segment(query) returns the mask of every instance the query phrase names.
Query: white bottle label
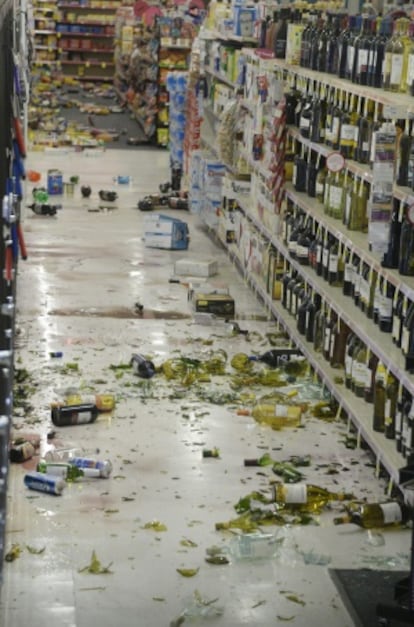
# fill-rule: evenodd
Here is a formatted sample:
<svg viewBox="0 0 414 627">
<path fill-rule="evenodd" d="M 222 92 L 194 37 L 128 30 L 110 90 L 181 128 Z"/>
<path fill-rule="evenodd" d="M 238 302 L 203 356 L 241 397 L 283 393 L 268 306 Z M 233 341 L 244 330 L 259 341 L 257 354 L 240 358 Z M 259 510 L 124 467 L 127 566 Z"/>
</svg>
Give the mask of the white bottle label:
<svg viewBox="0 0 414 627">
<path fill-rule="evenodd" d="M 384 416 L 384 421 L 385 425 L 389 425 L 392 423 L 391 408 L 391 399 L 387 398 L 385 403 Z"/>
<path fill-rule="evenodd" d="M 82 424 L 91 422 L 93 417 L 91 412 L 82 412 L 78 414 L 77 415 L 75 421 L 74 419 L 74 424 Z"/>
<path fill-rule="evenodd" d="M 333 143 L 337 142 L 338 138 L 340 125 L 340 121 L 338 117 L 334 117 L 333 120 L 332 125 L 331 140 Z"/>
<path fill-rule="evenodd" d="M 348 224 L 350 217 L 351 208 L 351 204 L 352 198 L 350 193 L 347 193 L 345 198 L 345 202 L 344 219 L 346 225 Z"/>
<path fill-rule="evenodd" d="M 316 191 L 316 195 L 319 196 L 323 194 L 324 190 L 324 186 L 322 183 L 318 182 L 316 182 L 316 188 L 315 186 Z"/>
<path fill-rule="evenodd" d="M 306 258 L 307 260 L 308 256 L 308 252 L 309 250 L 307 247 L 299 245 L 297 245 L 296 248 L 296 253 L 297 257 Z"/>
<path fill-rule="evenodd" d="M 367 368 L 365 364 L 360 362 L 354 362 L 352 372 L 355 383 L 356 384 L 360 386 L 365 386 L 366 376 L 366 370 Z"/>
<path fill-rule="evenodd" d="M 324 347 L 324 351 L 328 353 L 330 345 L 330 340 L 331 330 L 329 327 L 325 330 Z"/>
<path fill-rule="evenodd" d="M 398 340 L 400 336 L 401 324 L 401 320 L 399 316 L 394 315 L 393 320 L 393 328 L 392 335 L 393 339 Z"/>
<path fill-rule="evenodd" d="M 345 374 L 348 375 L 351 373 L 352 357 L 347 354 L 345 356 L 344 364 L 345 370 Z"/>
<path fill-rule="evenodd" d="M 412 86 L 414 82 L 414 54 L 410 54 L 408 58 L 407 77 L 407 86 L 409 90 Z"/>
<path fill-rule="evenodd" d="M 322 252 L 323 250 L 322 245 L 320 244 L 317 245 L 316 259 L 318 264 L 322 262 L 323 256 Z"/>
<path fill-rule="evenodd" d="M 344 281 L 347 282 L 351 282 L 353 281 L 354 269 L 353 265 L 349 263 L 345 265 L 344 272 Z"/>
<path fill-rule="evenodd" d="M 408 328 L 404 326 L 402 333 L 401 345 L 401 349 L 404 354 L 408 354 L 409 348 L 410 332 Z"/>
<path fill-rule="evenodd" d="M 385 503 L 379 505 L 382 511 L 384 522 L 384 524 L 389 524 L 401 522 L 402 518 L 402 514 L 400 506 L 396 503 Z"/>
<path fill-rule="evenodd" d="M 355 50 L 354 46 L 348 46 L 347 51 L 347 69 L 348 73 L 352 72 L 354 60 Z"/>
<path fill-rule="evenodd" d="M 403 58 L 403 54 L 394 54 L 393 52 L 391 62 L 391 75 L 390 79 L 391 85 L 399 85 L 401 81 L 402 74 Z"/>
<path fill-rule="evenodd" d="M 280 404 L 276 404 L 274 413 L 275 417 L 286 417 L 288 412 L 288 406 Z"/>
<path fill-rule="evenodd" d="M 392 307 L 393 303 L 391 298 L 383 297 L 382 298 L 379 305 L 379 313 L 380 317 L 387 318 L 391 318 L 392 314 Z"/>
<path fill-rule="evenodd" d="M 338 270 L 338 256 L 339 255 L 331 253 L 329 257 L 329 272 L 332 273 L 336 273 Z"/>
<path fill-rule="evenodd" d="M 323 250 L 322 259 L 322 263 L 323 267 L 327 267 L 328 265 L 329 253 L 329 249 L 325 248 Z"/>
<path fill-rule="evenodd" d="M 297 244 L 297 240 L 289 240 L 288 245 L 288 249 L 290 253 L 296 253 Z"/>
<path fill-rule="evenodd" d="M 355 137 L 355 126 L 348 124 L 343 124 L 341 128 L 340 139 L 341 137 L 341 142 L 353 142 Z"/>
<path fill-rule="evenodd" d="M 310 126 L 310 119 L 302 116 L 300 120 L 300 125 L 299 123 L 300 129 L 308 129 Z"/>
<path fill-rule="evenodd" d="M 296 483 L 298 484 L 283 484 L 284 500 L 285 503 L 303 504 L 307 502 L 307 488 L 306 484 Z"/>
<path fill-rule="evenodd" d="M 358 71 L 361 72 L 365 72 L 367 71 L 368 63 L 368 50 L 363 49 L 359 49 L 358 54 Z"/>
</svg>

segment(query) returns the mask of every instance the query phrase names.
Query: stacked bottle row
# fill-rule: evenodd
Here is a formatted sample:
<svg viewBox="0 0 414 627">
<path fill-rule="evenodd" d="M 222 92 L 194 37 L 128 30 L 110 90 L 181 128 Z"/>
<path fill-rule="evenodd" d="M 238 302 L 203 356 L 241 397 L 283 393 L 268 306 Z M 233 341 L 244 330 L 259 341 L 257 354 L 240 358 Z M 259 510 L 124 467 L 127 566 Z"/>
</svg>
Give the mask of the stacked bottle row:
<svg viewBox="0 0 414 627">
<path fill-rule="evenodd" d="M 288 200 L 288 207 L 283 224 L 282 236 L 291 257 L 301 265 L 310 267 L 331 286 L 341 288 L 344 295 L 352 299 L 355 305 L 385 333 L 391 333 L 394 342 L 401 350 L 404 356 L 406 369 L 410 372 L 414 370 L 414 302 L 409 299 L 370 264 L 355 251 L 347 247 L 314 219 Z M 402 228 L 400 262 L 402 266 L 410 256 L 403 253 L 407 249 L 405 232 L 409 230 L 409 234 L 412 239 L 414 230 L 410 225 Z"/>
<path fill-rule="evenodd" d="M 271 52 L 275 58 L 287 60 L 309 69 L 334 75 L 342 79 L 347 79 L 355 83 L 397 92 L 414 94 L 414 46 L 411 37 L 414 25 L 403 11 L 382 17 L 367 13 L 360 15 L 348 15 L 344 13 L 282 8 L 263 18 L 258 31 L 259 47 Z M 296 57 L 291 49 L 293 36 L 297 48 Z"/>
<path fill-rule="evenodd" d="M 321 213 L 341 221 L 348 230 L 353 231 L 368 232 L 368 203 L 370 195 L 370 185 L 363 177 L 359 177 L 345 168 L 339 172 L 331 172 L 327 170 L 324 157 L 311 149 L 307 149 L 298 142 L 293 141 L 288 151 L 292 164 L 292 173 L 287 167 L 287 178 L 291 177 L 294 190 L 305 194 L 321 202 Z M 410 207 L 394 197 L 389 236 L 388 249 L 381 262 L 384 267 L 397 269 L 402 276 L 414 276 L 414 231 Z"/>
<path fill-rule="evenodd" d="M 396 448 L 406 459 L 414 453 L 414 399 L 411 395 L 385 367 L 372 350 L 368 348 L 360 337 L 352 332 L 349 327 L 321 296 L 309 286 L 301 275 L 294 269 L 288 267 L 282 279 L 281 304 L 286 311 L 295 318 L 298 333 L 313 345 L 313 349 L 318 353 L 334 368 L 344 371 L 344 383 L 356 396 L 373 405 L 372 416 L 372 427 L 374 431 L 382 432 L 386 438 L 395 440 Z M 380 318 L 376 315 L 381 330 L 388 331 L 392 326 L 392 315 Z M 414 323 L 414 317 L 412 313 L 410 325 Z"/>
</svg>

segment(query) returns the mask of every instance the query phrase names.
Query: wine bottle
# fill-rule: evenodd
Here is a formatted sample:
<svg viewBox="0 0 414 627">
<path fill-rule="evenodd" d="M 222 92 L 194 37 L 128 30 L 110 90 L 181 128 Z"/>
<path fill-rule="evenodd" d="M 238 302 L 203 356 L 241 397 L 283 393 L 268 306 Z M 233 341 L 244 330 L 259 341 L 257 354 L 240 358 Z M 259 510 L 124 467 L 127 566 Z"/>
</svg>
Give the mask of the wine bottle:
<svg viewBox="0 0 414 627">
<path fill-rule="evenodd" d="M 374 396 L 375 376 L 379 360 L 377 356 L 371 351 L 369 351 L 368 365 L 367 369 L 365 385 L 363 394 L 365 402 L 370 403 L 374 403 Z"/>
<path fill-rule="evenodd" d="M 323 143 L 325 138 L 325 133 L 327 109 L 327 105 L 325 89 L 324 85 L 320 85 L 319 90 L 319 96 L 314 99 L 312 107 L 310 138 L 312 142 L 319 143 Z"/>
<path fill-rule="evenodd" d="M 345 254 L 344 263 L 344 277 L 342 289 L 344 295 L 352 297 L 353 281 L 354 268 L 354 264 L 352 263 L 353 253 L 351 249 L 347 249 Z"/>
<path fill-rule="evenodd" d="M 324 320 L 324 324 L 323 333 L 324 337 L 323 342 L 322 353 L 325 360 L 329 361 L 330 356 L 331 338 L 336 320 L 337 317 L 335 312 L 328 307 L 327 310 L 326 316 Z"/>
<path fill-rule="evenodd" d="M 411 205 L 405 209 L 405 214 L 401 229 L 399 252 L 399 263 L 398 267 L 400 274 L 407 276 L 414 276 L 414 206 Z"/>
<path fill-rule="evenodd" d="M 406 77 L 406 83 L 405 90 L 409 95 L 414 96 L 414 42 L 412 39 L 411 44 L 408 44 L 407 70 Z M 412 35 L 412 23 L 410 27 Z"/>
<path fill-rule="evenodd" d="M 84 472 L 76 467 L 68 463 L 60 462 L 52 462 L 40 461 L 37 465 L 37 472 L 45 473 L 63 478 L 66 481 L 71 482 L 75 480 L 84 476 Z"/>
<path fill-rule="evenodd" d="M 343 28 L 338 37 L 338 68 L 337 73 L 340 78 L 346 78 L 346 74 L 348 62 L 348 45 L 351 34 L 353 27 L 354 20 L 354 16 L 349 16 L 347 23 L 343 24 Z"/>
<path fill-rule="evenodd" d="M 397 161 L 396 167 L 397 177 L 397 184 L 403 186 L 408 186 L 409 182 L 409 169 L 412 139 L 410 135 L 404 131 L 405 122 L 401 120 L 396 123 L 397 135 L 396 145 Z"/>
<path fill-rule="evenodd" d="M 252 458 L 244 459 L 244 466 L 247 467 L 262 467 L 270 465 L 272 465 L 274 462 L 269 453 L 264 453 L 263 455 L 258 458 Z"/>
<path fill-rule="evenodd" d="M 348 41 L 347 52 L 347 63 L 346 67 L 345 78 L 353 82 L 354 75 L 355 61 L 355 43 L 359 35 L 361 20 L 361 16 L 355 16 L 352 25 L 352 30 L 349 37 Z"/>
<path fill-rule="evenodd" d="M 294 165 L 292 182 L 294 187 L 296 191 L 301 192 L 306 192 L 306 179 L 307 163 L 304 157 L 305 151 L 305 147 L 302 143 L 300 154 L 296 155 L 294 159 Z"/>
<path fill-rule="evenodd" d="M 352 498 L 352 495 L 341 492 L 332 492 L 317 485 L 301 483 L 292 484 L 294 485 L 277 482 L 272 487 L 272 498 L 280 507 L 312 513 L 319 513 L 332 501 L 343 501 Z"/>
<path fill-rule="evenodd" d="M 359 348 L 360 342 L 359 337 L 352 333 L 348 337 L 346 344 L 345 351 L 344 365 L 345 369 L 345 385 L 347 389 L 351 389 L 352 385 L 353 365 L 353 361 Z"/>
<path fill-rule="evenodd" d="M 362 342 L 353 360 L 352 371 L 352 377 L 351 388 L 357 397 L 363 398 L 366 380 L 368 373 L 368 352 L 367 347 Z"/>
<path fill-rule="evenodd" d="M 370 60 L 368 72 L 368 84 L 373 87 L 381 88 L 383 86 L 384 78 L 384 70 L 385 48 L 390 36 L 389 28 L 391 27 L 382 20 L 375 37 L 372 41 L 371 47 Z"/>
<path fill-rule="evenodd" d="M 54 425 L 59 426 L 64 426 L 84 424 L 93 422 L 97 419 L 99 412 L 96 405 L 87 403 L 88 404 L 71 405 L 52 407 L 51 410 L 51 419 Z"/>
<path fill-rule="evenodd" d="M 139 377 L 149 379 L 147 378 L 152 378 L 155 374 L 155 366 L 153 362 L 141 354 L 137 353 L 133 353 L 130 363 L 134 373 L 138 375 Z"/>
<path fill-rule="evenodd" d="M 313 335 L 313 347 L 316 352 L 322 352 L 325 335 L 325 322 L 327 313 L 326 310 L 326 305 L 324 304 L 317 312 L 315 316 L 314 328 Z"/>
<path fill-rule="evenodd" d="M 390 283 L 384 279 L 383 283 L 382 292 L 380 296 L 378 316 L 378 323 L 379 327 L 382 332 L 391 333 L 393 325 L 393 300 L 395 291 L 395 287 Z"/>
<path fill-rule="evenodd" d="M 20 438 L 13 441 L 10 447 L 9 452 L 9 456 L 10 462 L 15 463 L 22 463 L 32 458 L 36 453 L 36 449 L 33 443 L 23 438 Z"/>
<path fill-rule="evenodd" d="M 299 355 L 301 354 L 299 350 L 290 348 L 284 350 L 282 346 L 281 348 L 271 349 L 260 355 L 249 355 L 248 357 L 249 361 L 258 361 L 264 363 L 271 368 L 275 368 L 279 367 L 283 364 L 287 354 L 295 354 Z"/>
<path fill-rule="evenodd" d="M 299 426 L 301 422 L 302 410 L 301 406 L 295 405 L 288 405 L 280 403 L 259 403 L 254 406 L 252 410 L 238 410 L 238 415 L 251 415 L 257 422 L 269 425 L 272 429 L 277 430 L 287 427 L 295 427 Z"/>
<path fill-rule="evenodd" d="M 384 416 L 384 434 L 387 439 L 395 439 L 395 424 L 398 399 L 400 395 L 400 390 L 401 386 L 392 374 L 389 374 L 386 390 L 386 396 Z"/>
<path fill-rule="evenodd" d="M 389 235 L 387 251 L 384 255 L 381 264 L 383 267 L 390 268 L 398 268 L 399 264 L 399 250 L 403 217 L 404 204 L 398 199 L 393 197 L 393 208 L 389 231 Z"/>
<path fill-rule="evenodd" d="M 297 327 L 298 331 L 301 335 L 305 335 L 306 331 L 306 315 L 308 306 L 310 298 L 306 291 L 297 310 Z"/>
<path fill-rule="evenodd" d="M 99 412 L 108 412 L 113 410 L 115 406 L 115 396 L 112 394 L 79 394 L 76 393 L 64 395 L 66 396 L 60 400 L 51 403 L 51 407 L 62 405 L 68 405 L 91 404 L 96 406 Z"/>
<path fill-rule="evenodd" d="M 325 184 L 327 173 L 327 171 L 324 165 L 322 165 L 318 170 L 316 177 L 315 192 L 316 198 L 321 204 L 324 198 Z"/>
<path fill-rule="evenodd" d="M 347 340 L 350 333 L 350 330 L 348 326 L 343 320 L 338 317 L 331 339 L 330 363 L 333 368 L 339 368 L 344 365 L 345 357 L 345 352 L 347 344 Z"/>
<path fill-rule="evenodd" d="M 403 324 L 402 336 L 401 341 L 401 349 L 405 358 L 405 368 L 408 372 L 413 373 L 414 371 L 414 301 L 409 306 L 406 317 Z"/>
<path fill-rule="evenodd" d="M 400 386 L 399 393 L 397 400 L 397 408 L 395 420 L 395 438 L 396 450 L 401 453 L 402 447 L 402 433 L 403 419 L 404 415 L 410 411 L 411 405 L 411 396 L 406 389 Z"/>
<path fill-rule="evenodd" d="M 306 90 L 306 97 L 304 105 L 301 110 L 301 113 L 299 123 L 299 131 L 302 136 L 306 138 L 310 138 L 311 128 L 311 124 L 312 114 L 314 102 L 312 96 L 310 95 L 311 91 L 310 83 L 308 82 Z M 313 94 L 313 87 L 312 92 Z"/>
<path fill-rule="evenodd" d="M 321 297 L 319 294 L 315 293 L 312 298 L 309 299 L 306 311 L 306 320 L 305 324 L 306 328 L 306 340 L 313 343 L 314 339 L 315 318 L 317 313 L 320 309 L 321 305 Z"/>
<path fill-rule="evenodd" d="M 403 80 L 403 71 L 405 51 L 404 38 L 404 28 L 405 28 L 403 20 L 396 20 L 394 25 L 395 33 L 392 43 L 392 45 L 390 75 L 389 87 L 390 91 L 397 92 L 400 90 L 400 86 Z M 407 57 L 408 59 L 408 52 Z"/>
<path fill-rule="evenodd" d="M 388 374 L 384 365 L 379 361 L 375 375 L 374 394 L 373 424 L 373 431 L 383 432 L 385 428 L 385 413 L 386 391 L 386 383 L 388 378 Z"/>
<path fill-rule="evenodd" d="M 372 134 L 373 127 L 372 122 L 373 119 L 369 109 L 370 105 L 368 98 L 364 98 L 363 101 L 363 111 L 358 120 L 357 135 L 358 139 L 354 157 L 359 163 L 368 164 L 371 150 Z"/>
<path fill-rule="evenodd" d="M 318 171 L 320 158 L 319 154 L 316 158 L 312 157 L 312 151 L 308 151 L 308 156 L 307 168 L 306 177 L 306 192 L 309 197 L 316 197 L 316 178 Z"/>
<path fill-rule="evenodd" d="M 408 522 L 412 514 L 411 510 L 407 505 L 396 500 L 378 503 L 360 503 L 350 504 L 347 515 L 335 518 L 333 523 L 337 525 L 348 523 L 353 523 L 365 529 L 379 528 L 388 526 L 404 524 Z"/>
</svg>

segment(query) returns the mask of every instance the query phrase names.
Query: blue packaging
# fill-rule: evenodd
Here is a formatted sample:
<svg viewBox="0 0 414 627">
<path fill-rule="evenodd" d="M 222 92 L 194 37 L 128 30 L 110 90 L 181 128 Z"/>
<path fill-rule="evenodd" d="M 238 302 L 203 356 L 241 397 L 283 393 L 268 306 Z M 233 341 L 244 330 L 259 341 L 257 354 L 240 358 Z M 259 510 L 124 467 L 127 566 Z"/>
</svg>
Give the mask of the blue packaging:
<svg viewBox="0 0 414 627">
<path fill-rule="evenodd" d="M 61 477 L 43 473 L 33 471 L 26 474 L 24 478 L 24 484 L 30 489 L 54 495 L 61 495 L 66 483 Z"/>
<path fill-rule="evenodd" d="M 49 195 L 63 195 L 63 176 L 61 171 L 55 169 L 53 170 L 48 170 L 47 177 L 47 191 Z"/>
</svg>

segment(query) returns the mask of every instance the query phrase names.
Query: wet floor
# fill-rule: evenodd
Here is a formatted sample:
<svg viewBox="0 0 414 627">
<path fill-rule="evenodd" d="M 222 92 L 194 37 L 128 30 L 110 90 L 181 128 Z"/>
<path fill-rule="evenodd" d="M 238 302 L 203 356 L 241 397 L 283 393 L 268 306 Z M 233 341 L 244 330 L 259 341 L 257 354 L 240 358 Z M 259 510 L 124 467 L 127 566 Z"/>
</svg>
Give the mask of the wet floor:
<svg viewBox="0 0 414 627">
<path fill-rule="evenodd" d="M 234 504 L 251 490 L 268 490 L 272 475 L 265 469 L 243 467 L 243 460 L 267 453 L 280 458 L 310 453 L 313 463 L 306 474 L 307 481 L 375 500 L 384 496 L 385 481 L 376 479 L 371 458 L 366 451 L 345 448 L 346 424 L 310 419 L 300 428 L 277 432 L 237 413 L 237 395 L 226 376 L 198 385 L 186 385 L 158 374 L 151 380 L 138 379 L 127 366 L 134 351 L 150 356 L 158 369 L 167 359 L 179 356 L 203 359 L 219 347 L 230 357 L 237 352 L 258 353 L 270 347 L 269 335 L 278 331 L 225 254 L 201 227 L 196 216 L 181 212 L 165 211 L 189 222 L 191 237 L 189 251 L 169 251 L 144 247 L 144 215 L 136 209 L 137 201 L 169 178 L 167 152 L 125 152 L 114 150 L 95 154 L 31 154 L 28 166 L 41 172 L 44 182 L 48 168 L 61 168 L 66 179 L 79 174 L 81 184 L 92 185 L 92 197 L 85 203 L 77 187 L 73 197 L 59 199 L 63 205 L 56 218 L 39 217 L 28 211 L 23 224 L 30 258 L 19 265 L 16 364 L 29 375 L 28 396 L 16 402 L 12 434 L 38 438 L 41 455 L 60 447 L 75 447 L 111 460 L 114 469 L 109 479 L 83 480 L 69 485 L 56 497 L 29 490 L 23 484 L 24 473 L 34 468 L 38 458 L 10 467 L 6 551 L 18 544 L 21 556 L 4 564 L 0 611 L 0 625 L 7 627 L 114 627 L 145 627 L 190 624 L 196 614 L 202 623 L 223 627 L 290 625 L 302 627 L 324 623 L 330 627 L 352 627 L 353 623 L 329 574 L 329 567 L 402 569 L 408 567 L 410 532 L 404 531 L 383 532 L 379 540 L 361 529 L 333 526 L 337 505 L 320 515 L 313 525 L 272 528 L 274 556 L 263 559 L 242 559 L 237 533 L 215 530 L 215 524 L 235 517 Z M 187 294 L 187 277 L 179 284 L 170 282 L 176 261 L 183 258 L 218 260 L 219 273 L 215 279 L 228 286 L 236 304 L 236 316 L 251 334 L 232 336 L 227 327 L 196 324 Z M 112 392 L 118 399 L 113 413 L 100 415 L 95 423 L 58 428 L 50 422 L 50 404 L 69 389 L 79 393 Z M 129 175 L 133 183 L 117 187 L 117 211 L 99 211 L 99 189 L 111 189 L 116 175 Z M 215 545 L 228 552 L 230 564 L 216 565 L 206 561 L 207 551 Z M 204 448 L 220 450 L 219 458 L 203 458 Z"/>
</svg>

